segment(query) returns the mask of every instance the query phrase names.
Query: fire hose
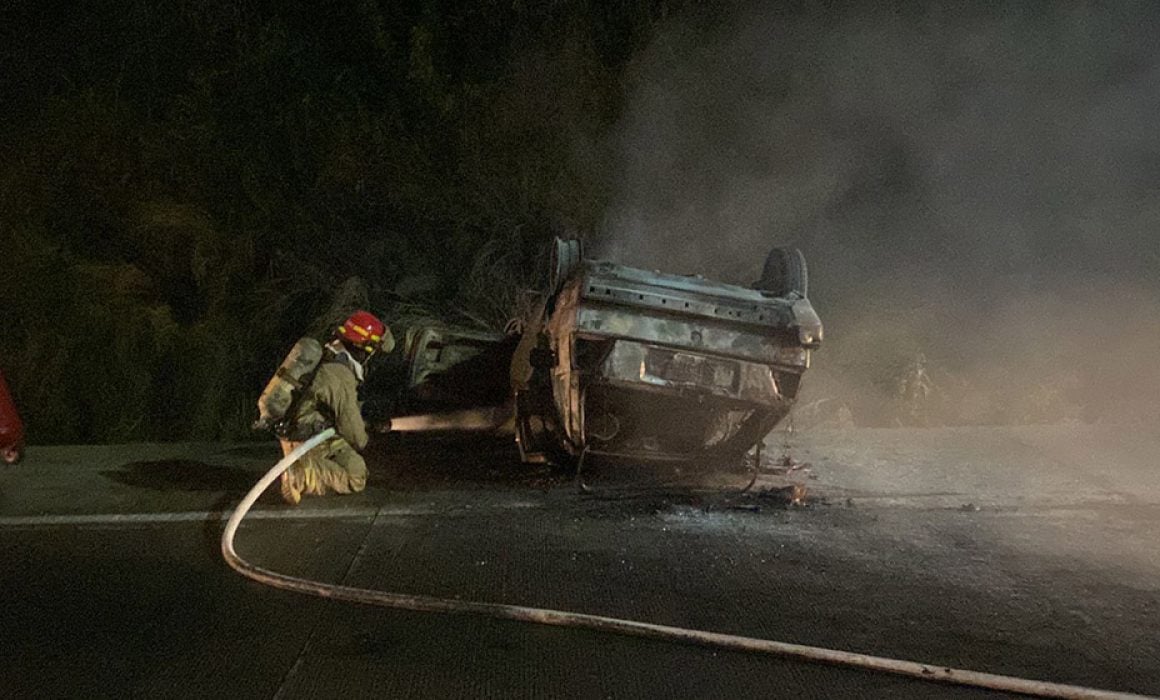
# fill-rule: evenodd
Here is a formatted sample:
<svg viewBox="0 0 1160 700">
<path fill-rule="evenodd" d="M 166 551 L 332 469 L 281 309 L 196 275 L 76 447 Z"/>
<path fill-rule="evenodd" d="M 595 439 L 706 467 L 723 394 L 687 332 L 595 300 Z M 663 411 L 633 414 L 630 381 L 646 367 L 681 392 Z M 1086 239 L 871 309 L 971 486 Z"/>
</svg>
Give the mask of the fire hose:
<svg viewBox="0 0 1160 700">
<path fill-rule="evenodd" d="M 262 568 L 243 559 L 235 550 L 234 541 L 239 526 L 258 498 L 276 479 L 306 453 L 334 435 L 333 429 L 328 429 L 294 449 L 265 474 L 243 498 L 227 522 L 221 538 L 222 554 L 228 565 L 243 576 L 272 587 L 334 600 L 412 611 L 478 615 L 493 618 L 584 629 L 754 653 L 905 676 L 928 681 L 975 687 L 1040 697 L 1078 699 L 1107 699 L 1146 698 L 1142 695 L 1063 684 L 895 659 L 833 649 L 566 611 L 379 591 L 304 579 Z"/>
</svg>

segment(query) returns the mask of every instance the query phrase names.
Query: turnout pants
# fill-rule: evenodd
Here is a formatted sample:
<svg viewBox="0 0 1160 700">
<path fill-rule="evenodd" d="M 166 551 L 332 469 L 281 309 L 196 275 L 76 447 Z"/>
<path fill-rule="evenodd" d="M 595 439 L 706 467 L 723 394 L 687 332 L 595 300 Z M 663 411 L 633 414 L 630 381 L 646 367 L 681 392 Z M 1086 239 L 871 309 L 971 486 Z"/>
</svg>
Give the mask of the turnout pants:
<svg viewBox="0 0 1160 700">
<path fill-rule="evenodd" d="M 360 492 L 365 489 L 368 472 L 364 458 L 348 443 L 340 437 L 334 437 L 312 449 L 287 471 L 297 471 L 303 478 L 306 488 L 302 493 L 310 495 L 324 495 L 328 493 L 348 494 Z M 279 440 L 285 457 L 301 443 L 284 440 Z"/>
</svg>

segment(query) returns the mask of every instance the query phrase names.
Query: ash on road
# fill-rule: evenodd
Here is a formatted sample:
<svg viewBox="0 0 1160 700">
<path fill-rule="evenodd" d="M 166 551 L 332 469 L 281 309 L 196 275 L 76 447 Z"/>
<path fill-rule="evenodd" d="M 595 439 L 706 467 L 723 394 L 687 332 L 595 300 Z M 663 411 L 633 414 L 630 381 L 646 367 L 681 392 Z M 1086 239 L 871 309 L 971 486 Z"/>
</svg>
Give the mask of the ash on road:
<svg viewBox="0 0 1160 700">
<path fill-rule="evenodd" d="M 568 480 L 518 467 L 506 443 L 398 439 L 372 456 L 373 484 L 362 496 L 309 500 L 303 508 L 288 509 L 269 494 L 238 536 L 242 555 L 277 571 L 370 588 L 563 609 L 810 644 L 1000 673 L 1160 695 L 1160 480 L 1156 479 L 1158 437 L 1099 425 L 1010 429 L 853 430 L 799 433 L 788 442 L 794 462 L 809 466 L 788 477 L 766 475 L 749 495 L 679 489 L 628 489 L 610 478 L 595 496 L 578 494 Z M 335 604 L 263 588 L 236 575 L 221 562 L 216 547 L 222 516 L 278 455 L 273 446 L 139 445 L 118 447 L 33 449 L 26 464 L 0 474 L 1 629 L 6 651 L 0 681 L 4 696 L 281 697 L 986 697 L 987 693 L 809 664 L 586 632 L 472 618 L 424 615 Z M 801 509 L 769 496 L 788 479 L 806 484 L 812 497 Z M 784 456 L 784 434 L 768 439 L 770 457 Z"/>
</svg>

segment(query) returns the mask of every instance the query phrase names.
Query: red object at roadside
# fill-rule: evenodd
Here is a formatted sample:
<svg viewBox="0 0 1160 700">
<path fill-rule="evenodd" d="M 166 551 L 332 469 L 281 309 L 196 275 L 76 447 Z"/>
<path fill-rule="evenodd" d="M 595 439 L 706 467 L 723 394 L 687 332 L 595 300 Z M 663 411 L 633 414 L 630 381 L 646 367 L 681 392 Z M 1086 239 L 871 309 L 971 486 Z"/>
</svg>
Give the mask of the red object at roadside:
<svg viewBox="0 0 1160 700">
<path fill-rule="evenodd" d="M 9 464 L 15 464 L 23 458 L 25 443 L 24 427 L 2 372 L 0 372 L 0 459 Z"/>
</svg>

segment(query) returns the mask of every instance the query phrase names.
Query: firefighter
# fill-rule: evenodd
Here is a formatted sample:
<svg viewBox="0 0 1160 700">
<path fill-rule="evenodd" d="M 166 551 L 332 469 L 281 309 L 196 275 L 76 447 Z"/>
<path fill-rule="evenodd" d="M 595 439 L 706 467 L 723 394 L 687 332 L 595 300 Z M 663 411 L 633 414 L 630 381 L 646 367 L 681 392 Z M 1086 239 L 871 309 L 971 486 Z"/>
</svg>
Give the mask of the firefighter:
<svg viewBox="0 0 1160 700">
<path fill-rule="evenodd" d="M 898 395 L 906 408 L 909 425 L 930 425 L 930 413 L 937 388 L 926 369 L 927 361 L 924 353 L 919 352 L 898 382 Z"/>
<path fill-rule="evenodd" d="M 292 418 L 300 430 L 294 435 L 316 434 L 326 427 L 334 427 L 337 434 L 308 453 L 281 475 L 281 494 L 288 503 L 297 505 L 303 495 L 347 494 L 364 491 L 367 479 L 367 466 L 360 453 L 367 445 L 368 437 L 357 394 L 358 387 L 364 380 L 368 361 L 377 352 L 391 352 L 395 343 L 389 329 L 378 318 L 366 311 L 357 311 L 344 321 L 331 341 L 325 346 L 322 360 Z M 302 442 L 281 437 L 280 442 L 285 456 Z"/>
</svg>

